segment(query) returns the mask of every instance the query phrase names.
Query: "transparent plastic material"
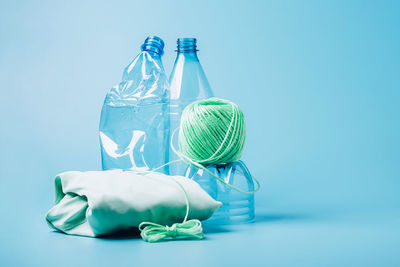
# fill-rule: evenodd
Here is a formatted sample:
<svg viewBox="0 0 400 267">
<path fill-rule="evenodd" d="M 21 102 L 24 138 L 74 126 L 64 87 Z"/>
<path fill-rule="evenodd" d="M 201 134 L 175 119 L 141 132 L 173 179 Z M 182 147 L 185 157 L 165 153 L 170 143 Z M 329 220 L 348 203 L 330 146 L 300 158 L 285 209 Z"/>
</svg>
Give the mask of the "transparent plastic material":
<svg viewBox="0 0 400 267">
<path fill-rule="evenodd" d="M 168 93 L 168 82 L 161 59 L 163 52 L 164 44 L 162 40 L 154 35 L 147 38 L 141 48 L 142 52 L 134 58 L 132 62 L 125 68 L 121 82 L 112 88 L 106 96 L 102 110 L 99 129 L 102 161 L 103 170 L 118 169 L 124 169 L 149 170 L 160 166 L 168 161 L 168 134 L 169 128 L 168 105 L 169 98 Z M 168 173 L 167 167 L 160 172 Z"/>
<path fill-rule="evenodd" d="M 214 199 L 223 203 L 222 207 L 214 213 L 214 214 L 211 218 L 207 220 L 207 223 L 218 224 L 234 224 L 251 222 L 255 219 L 254 198 L 254 194 L 245 194 L 237 191 L 225 185 L 218 181 L 211 175 L 203 169 L 199 169 L 193 166 L 189 166 L 186 171 L 185 176 L 199 183 L 202 188 Z M 237 187 L 245 191 L 254 191 L 254 182 L 248 169 L 242 161 L 238 161 L 224 165 L 207 165 L 207 169 L 227 183 Z"/>
<path fill-rule="evenodd" d="M 170 135 L 179 127 L 181 115 L 183 110 L 186 106 L 194 101 L 209 98 L 214 96 L 197 56 L 197 47 L 195 38 L 179 38 L 177 42 L 177 57 L 169 80 L 170 86 L 170 102 L 169 107 L 170 117 Z M 194 180 L 199 183 L 204 190 L 210 194 L 213 198 L 222 202 L 222 206 L 207 222 L 212 223 L 225 224 L 251 222 L 254 218 L 254 194 L 244 194 L 228 187 L 218 181 L 206 171 L 184 163 L 174 163 L 169 166 L 169 171 L 171 175 L 183 175 Z M 240 161 L 224 165 L 207 165 L 207 168 L 214 174 L 230 184 L 238 187 L 246 191 L 250 191 L 254 190 L 254 184 L 249 171 L 242 161 Z M 169 160 L 174 160 L 179 158 L 171 148 L 169 154 Z M 176 131 L 172 141 L 176 149 L 178 136 Z"/>
<path fill-rule="evenodd" d="M 179 128 L 181 115 L 184 108 L 189 104 L 195 101 L 212 97 L 213 93 L 197 56 L 197 47 L 195 38 L 179 38 L 177 41 L 177 56 L 169 79 L 170 87 L 170 103 L 169 108 L 170 116 L 170 138 L 176 129 Z M 171 175 L 183 175 L 188 165 L 185 163 L 174 163 L 169 166 L 169 171 Z M 169 152 L 169 160 L 171 161 L 179 158 L 170 147 Z M 173 142 L 175 147 L 178 148 L 177 143 L 178 135 L 176 131 Z"/>
</svg>

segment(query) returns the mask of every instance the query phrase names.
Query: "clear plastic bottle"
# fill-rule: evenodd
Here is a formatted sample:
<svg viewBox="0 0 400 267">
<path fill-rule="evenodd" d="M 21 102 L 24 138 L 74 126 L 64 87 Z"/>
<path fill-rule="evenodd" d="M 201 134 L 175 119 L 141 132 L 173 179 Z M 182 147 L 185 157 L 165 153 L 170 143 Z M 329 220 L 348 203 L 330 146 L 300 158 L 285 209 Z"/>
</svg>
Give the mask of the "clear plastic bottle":
<svg viewBox="0 0 400 267">
<path fill-rule="evenodd" d="M 99 129 L 102 161 L 103 170 L 116 169 L 126 169 L 149 170 L 160 166 L 168 161 L 168 137 L 169 127 L 168 104 L 169 99 L 168 92 L 168 82 L 161 59 L 163 53 L 164 43 L 159 37 L 149 36 L 141 47 L 141 51 L 125 69 L 120 83 L 112 88 L 106 96 L 102 110 Z M 168 173 L 167 167 L 161 172 Z"/>
<path fill-rule="evenodd" d="M 185 176 L 199 183 L 201 187 L 215 199 L 222 202 L 223 204 L 206 223 L 215 224 L 231 224 L 248 223 L 253 221 L 255 217 L 254 198 L 254 194 L 245 194 L 237 191 L 225 185 L 218 181 L 211 175 L 202 169 L 198 169 L 197 167 L 189 166 L 186 171 Z M 241 161 L 234 162 L 224 165 L 215 165 L 211 164 L 206 166 L 209 171 L 223 180 L 227 183 L 246 191 L 254 191 L 254 183 L 251 175 L 245 164 Z"/>
<path fill-rule="evenodd" d="M 170 103 L 169 107 L 170 115 L 170 139 L 175 130 L 179 128 L 181 115 L 184 108 L 189 104 L 195 101 L 212 97 L 213 93 L 197 56 L 197 42 L 195 38 L 179 38 L 177 41 L 177 56 L 169 79 L 170 87 Z M 169 171 L 171 175 L 184 175 L 186 169 L 188 165 L 184 163 L 174 163 L 169 166 Z M 169 160 L 172 161 L 178 159 L 178 157 L 170 147 Z M 172 141 L 176 149 L 177 147 L 178 133 L 176 131 Z"/>
<path fill-rule="evenodd" d="M 195 38 L 179 38 L 177 41 L 177 57 L 169 80 L 170 86 L 170 102 L 169 106 L 170 114 L 170 134 L 172 135 L 175 129 L 179 128 L 181 115 L 183 110 L 186 106 L 194 101 L 209 98 L 214 96 L 197 56 L 197 47 Z M 244 194 L 236 191 L 219 182 L 207 172 L 201 169 L 182 163 L 174 163 L 169 166 L 169 171 L 171 175 L 183 175 L 199 183 L 203 189 L 207 192 L 215 199 L 222 202 L 223 206 L 208 220 L 208 223 L 228 224 L 235 223 L 251 222 L 254 218 L 254 194 Z M 238 161 L 224 165 L 207 165 L 208 170 L 230 184 L 240 188 L 246 191 L 250 191 L 254 190 L 254 184 L 249 171 L 246 166 L 242 161 Z M 170 148 L 169 159 L 171 161 L 179 158 Z M 177 147 L 178 133 L 175 131 L 173 143 L 176 149 Z"/>
</svg>

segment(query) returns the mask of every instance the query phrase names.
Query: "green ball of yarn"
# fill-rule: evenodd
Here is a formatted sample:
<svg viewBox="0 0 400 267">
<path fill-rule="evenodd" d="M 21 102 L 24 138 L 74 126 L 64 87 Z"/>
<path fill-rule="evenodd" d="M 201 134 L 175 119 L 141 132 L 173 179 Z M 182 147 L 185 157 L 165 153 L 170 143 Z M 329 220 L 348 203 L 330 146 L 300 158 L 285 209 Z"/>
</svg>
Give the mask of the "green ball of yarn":
<svg viewBox="0 0 400 267">
<path fill-rule="evenodd" d="M 245 142 L 245 123 L 244 116 L 238 105 L 230 101 L 217 98 L 209 98 L 211 99 L 202 100 L 191 103 L 185 108 L 182 114 L 179 132 L 179 149 L 181 154 L 192 161 L 201 164 L 225 164 L 239 160 L 242 154 Z"/>
</svg>

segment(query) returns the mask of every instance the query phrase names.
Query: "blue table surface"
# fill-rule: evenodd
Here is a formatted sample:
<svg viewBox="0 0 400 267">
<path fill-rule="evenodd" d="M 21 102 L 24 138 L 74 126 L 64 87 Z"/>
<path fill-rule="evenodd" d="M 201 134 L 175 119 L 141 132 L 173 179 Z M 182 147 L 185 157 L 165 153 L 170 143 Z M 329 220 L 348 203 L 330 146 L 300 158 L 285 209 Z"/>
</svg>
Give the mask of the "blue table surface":
<svg viewBox="0 0 400 267">
<path fill-rule="evenodd" d="M 399 231 L 400 216 L 389 212 L 355 212 L 332 208 L 319 210 L 313 209 L 296 210 L 263 208 L 257 209 L 257 218 L 254 223 L 226 227 L 204 224 L 205 239 L 197 241 L 173 241 L 158 243 L 146 243 L 135 234 L 123 234 L 101 239 L 70 236 L 50 230 L 44 222 L 43 209 L 29 205 L 30 213 L 21 208 L 3 212 L 9 215 L 1 219 L 2 232 L 0 242 L 1 251 L 0 266 L 7 266 L 138 266 L 307 266 L 400 266 L 399 244 L 400 230 Z M 31 203 L 36 201 L 27 199 Z"/>
</svg>

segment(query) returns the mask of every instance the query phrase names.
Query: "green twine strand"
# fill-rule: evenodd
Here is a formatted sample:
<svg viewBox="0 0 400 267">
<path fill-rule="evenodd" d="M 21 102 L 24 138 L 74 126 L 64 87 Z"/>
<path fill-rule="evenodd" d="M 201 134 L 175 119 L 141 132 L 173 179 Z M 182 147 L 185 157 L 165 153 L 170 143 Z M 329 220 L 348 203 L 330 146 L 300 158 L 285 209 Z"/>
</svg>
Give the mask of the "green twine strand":
<svg viewBox="0 0 400 267">
<path fill-rule="evenodd" d="M 139 226 L 140 232 L 141 230 L 141 235 L 142 239 L 148 242 L 152 243 L 161 241 L 170 236 L 173 240 L 178 236 L 186 237 L 196 239 L 203 239 L 204 237 L 202 228 L 201 223 L 197 218 L 192 220 L 186 221 L 182 223 L 175 223 L 170 227 L 150 222 L 142 222 Z"/>
<path fill-rule="evenodd" d="M 158 224 L 151 222 L 143 222 L 139 224 L 139 230 L 141 231 L 141 235 L 142 239 L 146 241 L 151 243 L 160 241 L 168 237 L 175 238 L 178 236 L 184 236 L 190 238 L 196 239 L 200 239 L 204 238 L 202 226 L 200 221 L 196 219 L 187 220 L 189 213 L 189 202 L 187 192 L 179 182 L 172 178 L 176 184 L 180 187 L 183 192 L 185 197 L 186 207 L 186 213 L 184 219 L 182 223 L 174 223 L 171 227 Z"/>
</svg>

